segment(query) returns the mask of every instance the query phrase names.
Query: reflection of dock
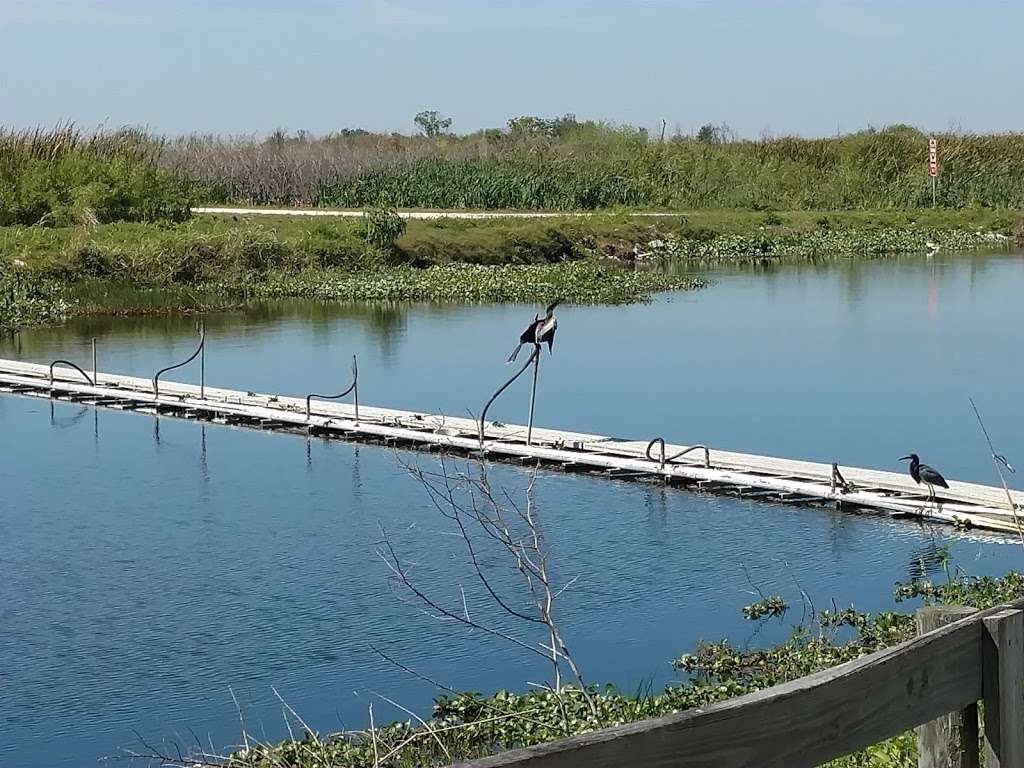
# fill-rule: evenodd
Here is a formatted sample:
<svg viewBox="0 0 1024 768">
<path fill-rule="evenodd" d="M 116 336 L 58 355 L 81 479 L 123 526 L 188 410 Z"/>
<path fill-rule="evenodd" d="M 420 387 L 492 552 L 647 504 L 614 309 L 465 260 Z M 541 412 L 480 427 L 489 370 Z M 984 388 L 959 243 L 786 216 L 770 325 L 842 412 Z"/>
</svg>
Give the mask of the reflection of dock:
<svg viewBox="0 0 1024 768">
<path fill-rule="evenodd" d="M 832 464 L 782 459 L 643 440 L 631 440 L 541 428 L 533 429 L 532 444 L 527 443 L 525 426 L 488 423 L 482 444 L 476 420 L 363 406 L 357 407 L 337 402 L 309 402 L 304 398 L 260 394 L 160 381 L 158 395 L 150 379 L 99 373 L 94 384 L 83 371 L 55 370 L 52 380 L 50 366 L 0 359 L 0 392 L 264 429 L 307 432 L 323 436 L 441 450 L 523 462 L 623 479 L 654 479 L 695 489 L 798 504 L 824 504 L 1015 534 L 1017 530 L 1004 489 L 953 481 L 936 501 L 929 501 L 925 493 L 904 474 L 842 466 L 837 473 Z M 1024 493 L 1012 492 L 1016 509 L 1024 514 Z"/>
</svg>

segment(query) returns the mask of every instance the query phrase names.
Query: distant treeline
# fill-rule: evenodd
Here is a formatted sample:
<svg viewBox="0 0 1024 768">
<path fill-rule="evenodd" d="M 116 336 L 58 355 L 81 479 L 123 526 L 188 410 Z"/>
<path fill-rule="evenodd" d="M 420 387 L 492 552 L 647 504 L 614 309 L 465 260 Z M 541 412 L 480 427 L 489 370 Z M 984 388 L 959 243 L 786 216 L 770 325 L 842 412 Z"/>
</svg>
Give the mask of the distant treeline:
<svg viewBox="0 0 1024 768">
<path fill-rule="evenodd" d="M 186 215 L 188 201 L 271 205 L 388 206 L 431 208 L 590 210 L 606 208 L 804 210 L 856 210 L 930 207 L 933 199 L 927 169 L 927 135 L 903 124 L 827 138 L 768 137 L 752 140 L 735 138 L 725 127 L 706 125 L 694 135 L 652 136 L 642 129 L 562 118 L 516 117 L 507 127 L 462 135 L 446 134 L 447 120 L 433 112 L 416 117 L 423 135 L 377 134 L 354 129 L 323 136 L 279 131 L 267 137 L 194 136 L 166 139 L 130 129 L 87 136 L 70 127 L 24 133 L 0 132 L 0 223 L 61 223 L 91 216 L 100 221 L 175 218 Z M 983 135 L 938 133 L 940 174 L 936 200 L 941 207 L 1024 208 L 1024 134 Z"/>
</svg>

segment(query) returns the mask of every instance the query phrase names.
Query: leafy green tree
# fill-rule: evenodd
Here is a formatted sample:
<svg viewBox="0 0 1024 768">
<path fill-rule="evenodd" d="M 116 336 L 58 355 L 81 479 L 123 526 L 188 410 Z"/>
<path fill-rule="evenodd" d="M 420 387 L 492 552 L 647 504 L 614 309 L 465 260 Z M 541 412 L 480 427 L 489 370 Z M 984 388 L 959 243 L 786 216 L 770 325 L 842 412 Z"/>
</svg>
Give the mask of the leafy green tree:
<svg viewBox="0 0 1024 768">
<path fill-rule="evenodd" d="M 543 136 L 551 138 L 564 136 L 580 126 L 574 114 L 567 114 L 563 116 L 548 119 L 527 115 L 513 118 L 508 121 L 508 128 L 510 133 L 515 136 Z"/>
<path fill-rule="evenodd" d="M 452 123 L 452 119 L 435 110 L 425 110 L 418 113 L 414 118 L 414 122 L 427 137 L 436 137 L 447 133 Z"/>
<path fill-rule="evenodd" d="M 700 127 L 696 135 L 696 139 L 699 143 L 716 145 L 729 143 L 730 141 L 735 139 L 735 135 L 729 125 L 725 123 L 718 125 L 707 123 Z"/>
<path fill-rule="evenodd" d="M 720 143 L 717 127 L 710 123 L 708 123 L 701 126 L 697 133 L 696 138 L 699 143 L 708 144 L 716 144 Z"/>
</svg>

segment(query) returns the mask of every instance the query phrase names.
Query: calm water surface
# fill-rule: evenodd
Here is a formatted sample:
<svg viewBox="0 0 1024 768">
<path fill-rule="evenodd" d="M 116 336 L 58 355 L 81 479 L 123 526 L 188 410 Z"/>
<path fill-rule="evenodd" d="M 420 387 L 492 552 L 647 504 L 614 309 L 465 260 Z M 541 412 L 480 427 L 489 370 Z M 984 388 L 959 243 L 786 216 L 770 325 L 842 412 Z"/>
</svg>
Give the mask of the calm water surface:
<svg viewBox="0 0 1024 768">
<path fill-rule="evenodd" d="M 376 656 L 374 647 L 453 687 L 487 691 L 546 678 L 544 664 L 482 636 L 430 618 L 397 598 L 376 550 L 383 526 L 426 590 L 456 607 L 464 584 L 475 615 L 499 622 L 472 586 L 458 541 L 399 462 L 403 456 L 430 468 L 429 456 L 227 428 L 2 396 L 0 417 L 0 767 L 80 766 L 137 744 L 135 730 L 152 741 L 235 743 L 239 735 L 231 691 L 243 706 L 250 730 L 271 739 L 287 735 L 274 688 L 314 727 L 362 727 L 371 701 L 378 717 L 393 715 L 374 692 L 426 712 L 434 691 Z M 915 450 L 950 476 L 990 483 L 993 475 L 966 396 L 975 395 L 999 449 L 1024 464 L 1021 403 L 1024 254 L 719 270 L 712 288 L 624 308 L 562 307 L 554 357 L 544 357 L 537 420 L 548 425 L 634 437 L 706 442 L 718 447 L 896 469 L 898 456 Z M 762 642 L 778 638 L 800 617 L 801 586 L 819 608 L 832 600 L 873 610 L 891 607 L 891 584 L 933 567 L 937 550 L 948 544 L 957 563 L 973 573 L 997 573 L 1022 564 L 1019 549 L 1001 541 L 869 517 L 694 495 L 676 490 L 545 473 L 538 476 L 536 499 L 560 583 L 576 580 L 560 601 L 563 627 L 587 675 L 627 687 L 673 680 L 669 660 L 702 638 Z M 369 404 L 455 413 L 477 410 L 508 370 L 502 363 L 533 306 L 351 308 L 279 303 L 209 319 L 207 381 L 214 385 L 299 395 L 345 385 L 351 353 L 359 355 L 361 400 Z M 77 322 L 64 328 L 27 331 L 0 343 L 1 356 L 45 362 L 57 357 L 87 361 L 89 338 L 99 337 L 101 369 L 145 376 L 188 355 L 194 345 L 192 320 L 160 318 Z M 758 589 L 784 594 L 795 607 L 785 621 L 756 628 L 738 613 Z M 491 411 L 497 419 L 523 421 L 527 391 L 512 389 Z M 491 482 L 520 495 L 529 477 L 522 469 L 492 467 Z M 515 581 L 498 570 L 500 583 L 511 592 Z"/>
</svg>

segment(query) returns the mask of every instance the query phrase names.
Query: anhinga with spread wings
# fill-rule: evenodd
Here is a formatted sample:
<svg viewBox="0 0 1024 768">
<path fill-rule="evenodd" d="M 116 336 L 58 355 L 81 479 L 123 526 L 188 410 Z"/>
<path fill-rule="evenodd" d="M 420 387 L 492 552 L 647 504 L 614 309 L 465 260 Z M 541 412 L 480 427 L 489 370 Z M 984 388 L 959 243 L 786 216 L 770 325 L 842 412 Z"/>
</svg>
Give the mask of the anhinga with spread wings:
<svg viewBox="0 0 1024 768">
<path fill-rule="evenodd" d="M 561 300 L 556 300 L 547 307 L 545 315 L 542 319 L 538 313 L 534 319 L 523 332 L 520 336 L 519 343 L 507 360 L 509 364 L 515 361 L 521 348 L 525 344 L 532 344 L 539 345 L 546 342 L 549 349 L 549 355 L 552 351 L 553 342 L 557 326 L 557 320 L 554 315 L 554 311 Z"/>
</svg>

